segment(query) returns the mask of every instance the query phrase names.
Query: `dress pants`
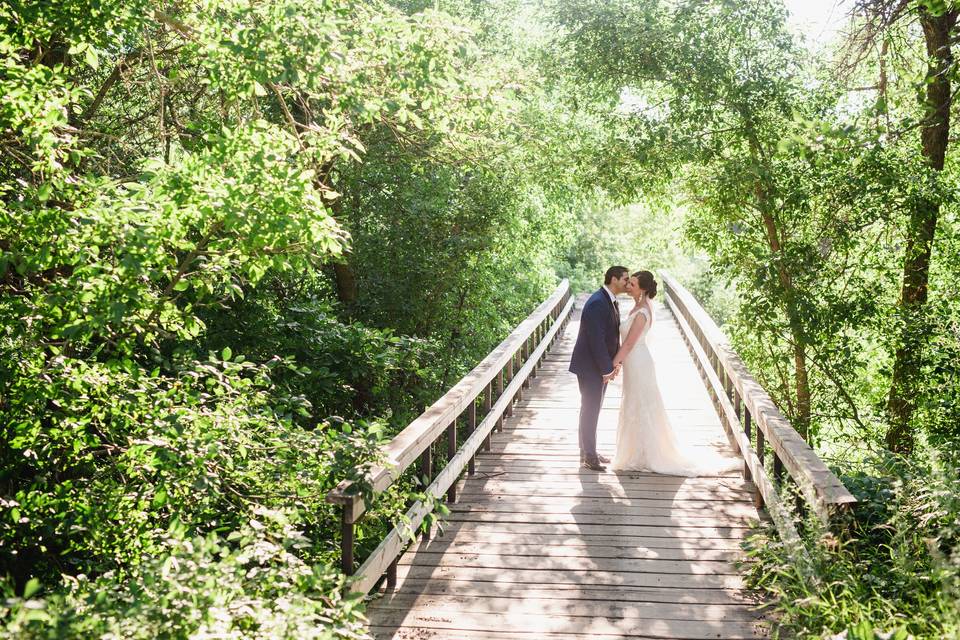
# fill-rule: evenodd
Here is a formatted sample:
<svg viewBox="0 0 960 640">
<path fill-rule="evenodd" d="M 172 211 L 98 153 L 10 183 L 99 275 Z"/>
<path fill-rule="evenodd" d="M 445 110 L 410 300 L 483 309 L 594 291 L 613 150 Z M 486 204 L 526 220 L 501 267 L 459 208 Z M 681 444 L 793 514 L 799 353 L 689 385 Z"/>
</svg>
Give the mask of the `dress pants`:
<svg viewBox="0 0 960 640">
<path fill-rule="evenodd" d="M 597 462 L 596 438 L 597 424 L 607 385 L 599 375 L 577 375 L 578 379 L 581 401 L 579 420 L 579 445 L 581 458 L 593 462 Z"/>
</svg>

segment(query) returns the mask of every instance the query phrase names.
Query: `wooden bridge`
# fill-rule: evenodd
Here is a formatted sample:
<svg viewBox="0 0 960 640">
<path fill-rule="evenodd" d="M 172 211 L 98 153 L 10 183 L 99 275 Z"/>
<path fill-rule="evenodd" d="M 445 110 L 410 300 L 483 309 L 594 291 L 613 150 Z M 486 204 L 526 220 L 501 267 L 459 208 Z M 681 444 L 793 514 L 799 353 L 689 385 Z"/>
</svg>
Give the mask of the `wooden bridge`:
<svg viewBox="0 0 960 640">
<path fill-rule="evenodd" d="M 353 558 L 353 528 L 366 508 L 355 484 L 344 482 L 328 499 L 343 506 L 343 571 L 356 576 L 351 588 L 366 594 L 384 582 L 384 591 L 367 605 L 372 631 L 377 638 L 525 638 L 686 638 L 763 638 L 768 626 L 757 609 L 758 596 L 743 585 L 741 544 L 754 524 L 770 517 L 802 566 L 805 555 L 781 493 L 788 486 L 801 498 L 795 502 L 828 522 L 855 500 L 792 429 L 727 344 L 725 338 L 688 292 L 664 273 L 666 295 L 650 340 L 668 413 L 683 442 L 741 458 L 744 471 L 721 477 L 683 478 L 636 472 L 595 472 L 580 468 L 577 431 L 579 400 L 576 378 L 566 370 L 577 331 L 578 313 L 564 283 L 486 359 L 390 443 L 384 453 L 389 462 L 368 474 L 366 492 L 368 499 L 415 469 L 432 497 L 447 500 L 445 525 L 427 530 L 412 545 L 409 527 L 397 526 L 357 570 Z M 615 381 L 608 390 L 598 429 L 598 449 L 612 457 L 621 386 Z M 432 506 L 417 502 L 407 514 L 411 527 L 418 527 Z M 434 460 L 444 456 L 443 468 L 434 474 Z"/>
</svg>

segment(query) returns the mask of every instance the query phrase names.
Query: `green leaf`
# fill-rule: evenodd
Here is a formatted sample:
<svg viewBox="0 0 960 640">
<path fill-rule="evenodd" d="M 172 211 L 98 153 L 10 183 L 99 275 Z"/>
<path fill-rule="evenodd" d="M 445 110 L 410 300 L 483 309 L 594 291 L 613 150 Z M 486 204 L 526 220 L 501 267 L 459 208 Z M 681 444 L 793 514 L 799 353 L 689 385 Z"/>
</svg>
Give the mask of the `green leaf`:
<svg viewBox="0 0 960 640">
<path fill-rule="evenodd" d="M 40 581 L 36 578 L 31 578 L 26 584 L 24 588 L 23 597 L 24 599 L 28 599 L 32 597 L 40 588 Z"/>
<path fill-rule="evenodd" d="M 97 69 L 99 65 L 99 60 L 98 55 L 96 51 L 93 47 L 87 47 L 84 52 L 84 59 L 87 65 L 94 69 Z"/>
<path fill-rule="evenodd" d="M 223 349 L 221 354 L 222 360 L 227 361 L 231 360 L 232 354 L 232 349 L 228 346 Z"/>
</svg>

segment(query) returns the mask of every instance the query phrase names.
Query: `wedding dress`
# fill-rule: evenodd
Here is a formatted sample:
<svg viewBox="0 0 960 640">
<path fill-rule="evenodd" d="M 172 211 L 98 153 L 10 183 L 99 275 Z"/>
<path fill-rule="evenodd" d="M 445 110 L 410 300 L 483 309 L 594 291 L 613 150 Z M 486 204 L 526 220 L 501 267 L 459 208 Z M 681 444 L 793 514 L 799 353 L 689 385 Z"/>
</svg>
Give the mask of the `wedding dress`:
<svg viewBox="0 0 960 640">
<path fill-rule="evenodd" d="M 623 362 L 622 399 L 619 413 L 616 450 L 611 469 L 645 471 L 670 475 L 687 476 L 715 475 L 734 469 L 738 464 L 736 460 L 722 457 L 709 450 L 697 452 L 695 447 L 685 447 L 680 444 L 666 412 L 659 388 L 653 358 L 645 341 L 653 324 L 653 316 L 646 306 L 629 315 L 620 327 L 621 343 L 625 342 L 633 323 L 642 315 L 646 321 L 642 334 Z"/>
</svg>

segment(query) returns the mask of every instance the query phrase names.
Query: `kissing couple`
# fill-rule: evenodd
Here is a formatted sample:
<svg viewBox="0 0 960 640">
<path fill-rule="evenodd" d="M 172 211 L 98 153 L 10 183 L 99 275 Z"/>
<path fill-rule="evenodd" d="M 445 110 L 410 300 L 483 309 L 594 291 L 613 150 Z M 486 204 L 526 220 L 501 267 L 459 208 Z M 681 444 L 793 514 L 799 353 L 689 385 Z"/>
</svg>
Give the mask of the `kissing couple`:
<svg viewBox="0 0 960 640">
<path fill-rule="evenodd" d="M 644 270 L 631 274 L 625 266 L 613 266 L 606 271 L 603 286 L 590 296 L 582 310 L 579 331 L 568 370 L 577 375 L 581 399 L 579 422 L 580 463 L 583 468 L 603 472 L 609 459 L 598 454 L 596 446 L 597 423 L 608 383 L 623 372 L 622 397 L 619 413 L 615 452 L 612 464 L 614 470 L 643 471 L 682 476 L 712 475 L 734 469 L 736 462 L 725 458 L 695 453 L 693 448 L 681 446 L 665 409 L 658 382 L 653 357 L 646 341 L 657 316 L 652 303 L 659 288 L 653 274 Z M 627 293 L 634 300 L 634 306 L 622 321 L 617 295 Z"/>
</svg>

